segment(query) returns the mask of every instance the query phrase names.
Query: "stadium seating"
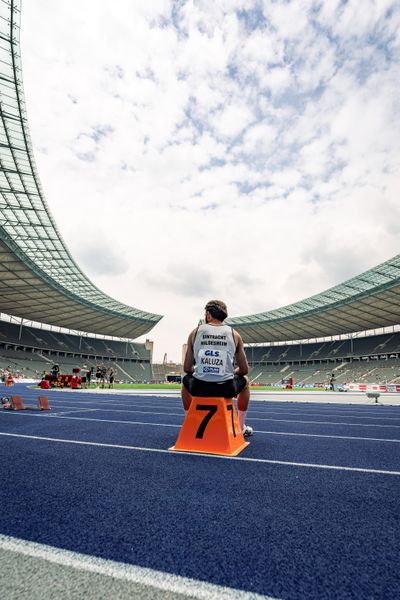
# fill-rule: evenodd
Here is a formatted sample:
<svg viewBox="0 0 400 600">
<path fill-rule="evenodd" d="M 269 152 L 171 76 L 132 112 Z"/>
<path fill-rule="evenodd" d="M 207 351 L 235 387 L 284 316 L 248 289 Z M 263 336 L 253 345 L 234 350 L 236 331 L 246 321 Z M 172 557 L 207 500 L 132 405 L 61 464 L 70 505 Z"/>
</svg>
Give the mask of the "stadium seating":
<svg viewBox="0 0 400 600">
<path fill-rule="evenodd" d="M 245 348 L 251 369 L 250 377 L 253 382 L 261 384 L 281 385 L 283 380 L 293 376 L 295 385 L 305 386 L 328 385 L 333 372 L 337 385 L 353 382 L 400 383 L 400 332 L 392 333 L 338 340 L 297 344 L 276 344 L 268 346 L 249 346 Z M 58 362 L 61 372 L 72 372 L 73 367 L 91 366 L 95 367 L 98 362 L 116 369 L 116 379 L 135 382 L 164 381 L 168 372 L 182 372 L 180 364 L 152 365 L 150 352 L 145 345 L 128 341 L 79 336 L 0 321 L 0 370 L 8 370 L 21 377 L 40 379 L 43 372 L 49 372 L 53 364 Z"/>
<path fill-rule="evenodd" d="M 378 383 L 400 383 L 400 333 L 395 333 L 361 337 L 356 337 L 352 339 L 336 340 L 318 343 L 286 344 L 266 346 L 249 346 L 245 348 L 246 353 L 251 369 L 250 375 L 251 381 L 261 384 L 281 385 L 283 379 L 293 377 L 295 384 L 302 386 L 328 385 L 333 373 L 337 385 L 353 382 Z"/>
<path fill-rule="evenodd" d="M 71 372 L 74 367 L 82 367 L 84 363 L 90 368 L 100 362 L 107 367 L 113 366 L 117 371 L 117 379 L 140 382 L 152 380 L 151 361 L 151 354 L 144 344 L 74 335 L 16 324 L 0 320 L 0 369 L 7 369 L 19 376 L 27 378 L 40 378 L 44 371 L 50 371 L 53 364 L 58 363 L 60 367 L 60 372 Z"/>
</svg>

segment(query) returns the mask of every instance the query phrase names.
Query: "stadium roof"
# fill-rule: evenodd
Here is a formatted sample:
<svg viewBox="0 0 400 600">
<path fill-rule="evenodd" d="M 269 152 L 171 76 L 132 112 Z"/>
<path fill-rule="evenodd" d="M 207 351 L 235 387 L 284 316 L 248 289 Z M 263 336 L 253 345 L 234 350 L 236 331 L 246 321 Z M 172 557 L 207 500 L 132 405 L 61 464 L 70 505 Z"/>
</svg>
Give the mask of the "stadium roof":
<svg viewBox="0 0 400 600">
<path fill-rule="evenodd" d="M 103 293 L 85 276 L 71 256 L 60 234 L 47 206 L 36 169 L 29 132 L 23 90 L 19 40 L 20 0 L 0 0 L 0 311 L 14 316 L 86 332 L 130 338 L 147 333 L 163 317 L 122 304 Z"/>
<path fill-rule="evenodd" d="M 303 340 L 356 332 L 400 324 L 400 254 L 393 258 L 343 283 L 316 295 L 281 308 L 261 313 L 229 319 L 227 323 L 235 327 L 246 343 L 262 343 L 276 341 Z"/>
</svg>

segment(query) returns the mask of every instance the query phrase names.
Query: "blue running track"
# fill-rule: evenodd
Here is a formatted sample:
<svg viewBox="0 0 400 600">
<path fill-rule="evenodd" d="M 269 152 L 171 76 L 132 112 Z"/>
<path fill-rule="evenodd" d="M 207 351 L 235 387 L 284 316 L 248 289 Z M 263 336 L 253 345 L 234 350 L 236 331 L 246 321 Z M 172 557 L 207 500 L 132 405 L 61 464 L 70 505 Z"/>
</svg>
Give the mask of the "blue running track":
<svg viewBox="0 0 400 600">
<path fill-rule="evenodd" d="M 167 452 L 174 443 L 184 418 L 179 398 L 144 397 L 51 391 L 49 395 L 52 413 L 0 411 L 0 533 L 69 550 L 283 599 L 378 598 L 392 600 L 400 597 L 400 407 L 264 402 L 252 402 L 247 421 L 256 430 L 250 446 L 236 459 Z M 40 393 L 36 390 L 15 386 L 11 393 L 21 393 L 27 405 Z"/>
</svg>

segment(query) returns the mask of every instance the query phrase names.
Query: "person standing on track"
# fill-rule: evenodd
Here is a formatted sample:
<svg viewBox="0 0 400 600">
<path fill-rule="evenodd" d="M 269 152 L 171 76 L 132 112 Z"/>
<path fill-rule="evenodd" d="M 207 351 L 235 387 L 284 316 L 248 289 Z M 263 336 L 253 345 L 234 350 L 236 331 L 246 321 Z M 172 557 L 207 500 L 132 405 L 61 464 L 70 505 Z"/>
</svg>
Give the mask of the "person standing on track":
<svg viewBox="0 0 400 600">
<path fill-rule="evenodd" d="M 109 388 L 113 388 L 114 380 L 115 376 L 115 372 L 113 368 L 111 367 L 109 370 L 109 375 L 108 379 L 109 383 Z"/>
<path fill-rule="evenodd" d="M 55 387 L 58 381 L 58 379 L 60 371 L 59 365 L 56 363 L 55 363 L 52 368 L 51 375 L 52 373 L 52 387 Z"/>
<path fill-rule="evenodd" d="M 94 368 L 92 365 L 87 371 L 87 387 L 90 388 L 92 373 L 93 375 Z"/>
<path fill-rule="evenodd" d="M 189 409 L 193 396 L 204 397 L 221 397 L 230 398 L 237 397 L 238 415 L 243 435 L 248 436 L 253 435 L 253 429 L 245 424 L 245 419 L 250 397 L 248 372 L 249 368 L 245 353 L 242 339 L 238 332 L 222 322 L 228 317 L 227 305 L 219 300 L 211 300 L 205 306 L 205 323 L 200 325 L 190 333 L 183 367 L 186 374 L 183 378 L 181 394 L 185 412 Z M 236 361 L 237 367 L 233 366 Z"/>
</svg>

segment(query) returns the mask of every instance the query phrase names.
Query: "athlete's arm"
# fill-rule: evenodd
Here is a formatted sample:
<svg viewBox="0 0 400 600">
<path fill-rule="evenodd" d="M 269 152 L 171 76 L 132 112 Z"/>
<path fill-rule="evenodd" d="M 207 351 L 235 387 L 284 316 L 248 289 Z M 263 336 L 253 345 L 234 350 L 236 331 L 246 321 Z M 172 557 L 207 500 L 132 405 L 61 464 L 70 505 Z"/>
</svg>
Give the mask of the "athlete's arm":
<svg viewBox="0 0 400 600">
<path fill-rule="evenodd" d="M 187 348 L 184 361 L 183 369 L 185 373 L 189 373 L 189 374 L 193 373 L 194 369 L 194 362 L 193 343 L 195 332 L 198 330 L 193 330 L 188 337 Z"/>
<path fill-rule="evenodd" d="M 233 330 L 233 334 L 236 345 L 236 350 L 235 357 L 237 365 L 235 370 L 235 374 L 242 375 L 247 375 L 249 372 L 249 367 L 246 355 L 244 349 L 243 341 L 240 335 L 237 331 Z"/>
</svg>

